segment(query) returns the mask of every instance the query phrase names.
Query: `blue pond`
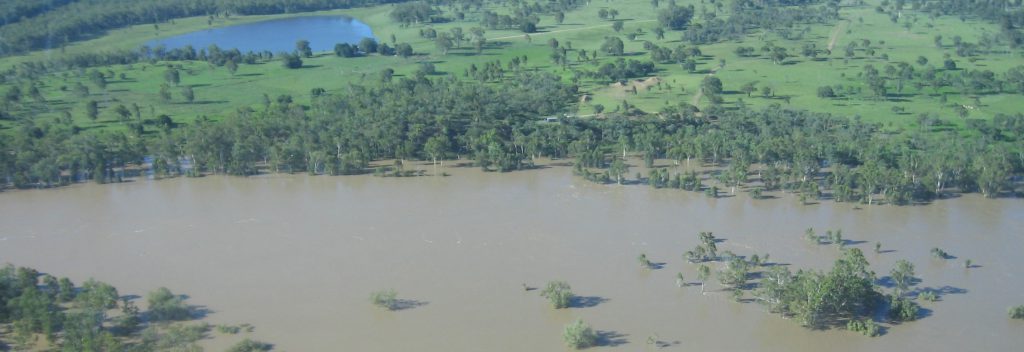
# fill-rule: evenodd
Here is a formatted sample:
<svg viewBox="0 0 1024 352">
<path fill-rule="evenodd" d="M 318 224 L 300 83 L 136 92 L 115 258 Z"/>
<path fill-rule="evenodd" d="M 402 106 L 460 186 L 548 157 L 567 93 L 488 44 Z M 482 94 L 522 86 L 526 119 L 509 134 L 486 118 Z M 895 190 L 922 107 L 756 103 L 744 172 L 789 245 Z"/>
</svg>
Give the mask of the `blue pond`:
<svg viewBox="0 0 1024 352">
<path fill-rule="evenodd" d="M 352 18 L 341 16 L 310 16 L 270 20 L 203 30 L 151 41 L 145 44 L 153 48 L 163 44 L 168 49 L 183 48 L 189 44 L 196 50 L 204 49 L 214 44 L 225 50 L 237 48 L 242 52 L 254 51 L 294 52 L 297 40 L 308 40 L 314 52 L 331 51 L 336 43 L 357 43 L 362 39 L 367 37 L 374 38 L 372 31 L 368 25 Z"/>
</svg>

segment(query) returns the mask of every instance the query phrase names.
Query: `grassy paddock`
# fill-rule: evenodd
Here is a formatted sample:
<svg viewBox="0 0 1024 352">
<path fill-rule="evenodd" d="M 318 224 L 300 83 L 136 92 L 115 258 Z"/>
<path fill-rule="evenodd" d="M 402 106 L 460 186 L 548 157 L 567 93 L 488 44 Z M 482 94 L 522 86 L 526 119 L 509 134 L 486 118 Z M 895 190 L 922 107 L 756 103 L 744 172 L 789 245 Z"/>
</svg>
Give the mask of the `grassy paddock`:
<svg viewBox="0 0 1024 352">
<path fill-rule="evenodd" d="M 678 65 L 659 65 L 656 75 L 663 85 L 638 86 L 638 95 L 604 81 L 583 79 L 580 87 L 593 101 L 579 105 L 579 114 L 592 114 L 594 104 L 602 104 L 610 112 L 624 100 L 650 113 L 670 104 L 691 103 L 706 107 L 707 99 L 695 99 L 702 79 L 711 69 L 724 82 L 724 104 L 759 107 L 778 104 L 847 116 L 860 115 L 864 120 L 884 123 L 894 129 L 916 127 L 918 114 L 929 113 L 957 126 L 964 125 L 954 109 L 959 104 L 973 106 L 969 118 L 991 118 L 994 114 L 1020 112 L 1020 96 L 1005 94 L 982 95 L 975 97 L 950 94 L 945 105 L 939 96 L 952 90 L 934 92 L 928 87 L 919 90 L 908 84 L 901 94 L 876 99 L 858 75 L 868 63 L 882 71 L 886 65 L 907 62 L 922 70 L 916 58 L 923 55 L 932 66 L 941 67 L 944 53 L 952 56 L 960 69 L 988 69 L 1000 75 L 1011 67 L 1024 64 L 1020 54 L 1003 47 L 970 60 L 955 56 L 950 37 L 960 35 L 965 42 L 977 42 L 983 33 L 996 33 L 995 25 L 947 17 L 931 20 L 924 14 L 905 10 L 904 17 L 919 19 L 909 30 L 874 10 L 877 0 L 861 7 L 845 6 L 840 11 L 842 19 L 837 25 L 809 25 L 807 34 L 796 40 L 786 40 L 771 32 L 752 32 L 743 40 L 700 46 L 705 57 L 698 61 L 697 72 L 691 74 Z M 118 104 L 139 104 L 144 120 L 165 114 L 182 124 L 204 115 L 216 120 L 242 106 L 260 105 L 263 95 L 291 94 L 297 102 L 308 103 L 312 87 L 325 88 L 329 93 L 342 94 L 349 84 L 378 82 L 381 69 L 394 68 L 398 77 L 413 74 L 422 62 L 434 63 L 439 73 L 460 76 L 469 66 L 499 60 L 505 65 L 513 57 L 527 56 L 529 68 L 550 71 L 569 79 L 573 68 L 597 70 L 591 63 L 577 63 L 575 51 L 568 53 L 570 68 L 554 65 L 547 42 L 551 37 L 576 49 L 597 50 L 606 36 L 618 35 L 626 42 L 627 59 L 649 60 L 642 44 L 646 40 L 667 48 L 679 45 L 680 32 L 668 31 L 664 40 L 656 40 L 651 30 L 657 26 L 656 13 L 648 0 L 597 1 L 566 14 L 563 24 L 556 24 L 552 16 L 542 16 L 539 31 L 527 37 L 518 31 L 487 31 L 489 45 L 480 56 L 466 43 L 442 56 L 431 40 L 418 37 L 419 30 L 428 26 L 442 32 L 458 26 L 466 30 L 479 26 L 478 14 L 467 14 L 466 20 L 448 23 L 402 27 L 389 19 L 390 6 L 267 16 L 237 16 L 216 19 L 212 26 L 217 27 L 283 17 L 322 15 L 348 15 L 369 24 L 380 41 L 387 42 L 391 35 L 413 46 L 418 55 L 407 59 L 375 56 L 343 59 L 328 53 L 318 53 L 313 59 L 304 59 L 304 69 L 286 70 L 277 61 L 252 65 L 241 65 L 236 75 L 203 62 L 172 62 L 183 67 L 181 85 L 192 85 L 196 98 L 193 104 L 184 103 L 179 88 L 172 88 L 173 102 L 163 102 L 158 95 L 166 63 L 102 67 L 115 73 L 104 92 L 92 85 L 82 71 L 56 73 L 45 78 L 40 89 L 47 103 L 24 102 L 17 112 L 35 118 L 55 118 L 69 110 L 76 125 L 86 129 L 123 129 L 112 109 Z M 148 24 L 110 31 L 108 35 L 66 47 L 67 54 L 100 49 L 133 49 L 153 39 L 209 28 L 206 17 L 193 17 L 159 25 L 159 30 Z M 733 52 L 738 45 L 759 48 L 767 41 L 788 49 L 790 56 L 783 65 L 774 64 L 765 56 L 739 57 Z M 815 92 L 820 85 L 861 87 L 861 94 L 837 98 L 818 98 Z M 0 68 L 59 55 L 56 49 L 0 59 Z M 804 43 L 813 43 L 819 48 L 827 48 L 835 35 L 835 48 L 830 55 L 823 53 L 815 61 L 797 55 Z M 843 52 L 847 42 L 869 39 L 876 55 L 869 57 L 860 46 L 855 57 L 844 61 Z M 612 21 L 597 18 L 600 8 L 615 8 L 624 24 L 621 34 L 612 31 Z M 775 96 L 763 97 L 758 90 L 749 98 L 738 89 L 747 82 L 770 87 Z M 94 122 L 86 118 L 85 103 L 91 99 L 100 102 L 100 118 Z M 75 97 L 71 89 L 77 81 L 89 87 L 92 94 L 87 98 Z M 946 45 L 937 49 L 931 40 L 936 34 L 944 36 Z M 642 30 L 636 40 L 629 41 L 624 34 Z M 0 121 L 0 127 L 12 132 L 12 121 Z M 682 5 L 694 3 L 700 17 L 699 1 L 678 1 Z M 600 55 L 599 64 L 617 59 Z M 893 107 L 903 108 L 903 113 L 894 113 Z M 12 82 L 0 87 L 5 92 Z M 491 9 L 502 13 L 507 8 Z"/>
</svg>

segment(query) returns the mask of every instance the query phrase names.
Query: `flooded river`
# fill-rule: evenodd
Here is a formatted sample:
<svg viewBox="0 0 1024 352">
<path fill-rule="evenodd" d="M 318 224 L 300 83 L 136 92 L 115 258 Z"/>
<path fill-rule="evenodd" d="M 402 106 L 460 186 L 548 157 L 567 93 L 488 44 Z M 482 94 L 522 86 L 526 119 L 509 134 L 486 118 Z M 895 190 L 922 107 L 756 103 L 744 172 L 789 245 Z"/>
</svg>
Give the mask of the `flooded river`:
<svg viewBox="0 0 1024 352">
<path fill-rule="evenodd" d="M 639 186 L 601 186 L 573 177 L 569 167 L 556 166 L 541 170 L 500 174 L 469 168 L 449 168 L 450 177 L 389 178 L 276 175 L 245 178 L 216 176 L 107 185 L 85 184 L 50 190 L 0 193 L 0 261 L 32 267 L 81 282 L 90 277 L 116 285 L 124 294 L 143 294 L 162 285 L 190 296 L 189 302 L 210 309 L 205 321 L 215 324 L 252 323 L 257 329 L 250 335 L 288 351 L 563 351 L 562 326 L 580 317 L 604 334 L 606 344 L 597 350 L 653 350 L 649 336 L 668 344 L 663 350 L 744 351 L 893 351 L 897 350 L 994 351 L 1018 350 L 1024 343 L 1024 322 L 1008 320 L 1006 308 L 1024 303 L 1024 201 L 1017 199 L 988 200 L 972 195 L 909 207 L 874 206 L 857 209 L 854 205 L 828 202 L 803 207 L 788 193 L 771 200 L 751 200 L 746 194 L 713 200 L 696 193 Z M 696 246 L 698 231 L 711 231 L 725 240 L 718 248 L 742 255 L 770 253 L 772 262 L 791 264 L 791 268 L 826 268 L 840 255 L 836 247 L 809 245 L 802 236 L 807 227 L 843 230 L 844 237 L 863 250 L 878 276 L 887 275 L 897 259 L 910 259 L 922 281 L 915 288 L 942 289 L 939 302 L 923 302 L 925 318 L 888 328 L 885 335 L 874 339 L 843 330 L 810 331 L 753 303 L 736 303 L 713 282 L 703 296 L 699 285 L 676 288 L 676 272 L 695 283 L 696 267 L 683 261 L 680 254 Z M 554 310 L 536 291 L 523 291 L 523 283 L 535 288 L 553 279 L 567 280 L 583 299 L 577 308 Z M 371 291 L 391 288 L 416 305 L 394 313 L 376 308 L 367 301 Z M 635 258 L 642 252 L 664 268 L 649 271 L 640 269 Z M 944 261 L 929 256 L 931 247 L 940 247 L 958 258 Z M 208 350 L 223 350 L 223 342 L 207 341 Z M 874 254 L 874 242 L 881 241 L 883 254 Z M 964 259 L 972 259 L 976 268 L 963 269 Z"/>
</svg>

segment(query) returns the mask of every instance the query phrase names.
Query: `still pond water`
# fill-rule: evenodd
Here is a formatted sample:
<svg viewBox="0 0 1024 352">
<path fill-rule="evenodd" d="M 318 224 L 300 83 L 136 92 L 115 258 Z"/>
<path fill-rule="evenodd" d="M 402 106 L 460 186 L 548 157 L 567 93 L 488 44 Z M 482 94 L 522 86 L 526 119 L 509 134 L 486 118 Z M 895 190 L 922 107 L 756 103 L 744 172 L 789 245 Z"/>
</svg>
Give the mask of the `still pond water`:
<svg viewBox="0 0 1024 352">
<path fill-rule="evenodd" d="M 0 193 L 0 261 L 31 267 L 81 282 L 91 277 L 114 284 L 124 294 L 143 294 L 162 285 L 190 296 L 189 302 L 210 310 L 205 320 L 213 324 L 252 323 L 258 328 L 248 336 L 276 344 L 278 351 L 565 351 L 560 332 L 568 322 L 581 317 L 606 337 L 607 344 L 595 350 L 624 351 L 657 350 L 645 341 L 654 335 L 672 351 L 1011 351 L 1024 346 L 1024 322 L 1007 319 L 1007 307 L 1024 303 L 1024 202 L 1018 199 L 984 199 L 971 194 L 925 206 L 863 206 L 829 202 L 802 207 L 789 193 L 772 200 L 753 200 L 742 194 L 717 200 L 683 191 L 592 184 L 573 176 L 569 167 L 555 166 L 542 170 L 499 174 L 468 168 L 449 168 L 450 177 L 391 178 L 272 175 L 245 178 L 213 176 L 105 185 L 82 184 L 51 190 Z M 683 261 L 680 254 L 696 245 L 698 231 L 711 231 L 725 240 L 718 248 L 744 255 L 771 253 L 771 261 L 791 265 L 790 269 L 828 267 L 840 255 L 834 247 L 809 245 L 802 236 L 806 228 L 842 230 L 851 245 L 864 250 L 873 270 L 884 277 L 899 258 L 913 262 L 922 281 L 914 288 L 940 290 L 939 302 L 925 303 L 923 319 L 888 328 L 884 336 L 872 339 L 848 331 L 811 331 L 765 310 L 760 304 L 735 302 L 713 282 L 702 295 L 699 285 L 676 288 L 676 272 L 695 282 L 696 266 Z M 583 299 L 579 307 L 555 310 L 534 291 L 524 292 L 522 285 L 537 287 L 556 279 L 566 280 Z M 392 288 L 416 306 L 392 313 L 373 307 L 367 299 L 371 291 Z M 651 271 L 640 269 L 635 259 L 641 252 L 665 267 Z M 218 351 L 243 336 L 205 341 L 207 350 Z M 931 247 L 941 247 L 958 258 L 944 261 L 929 256 Z M 964 259 L 971 259 L 979 266 L 964 270 Z M 873 253 L 874 242 L 882 242 L 883 254 Z"/>
<path fill-rule="evenodd" d="M 371 27 L 353 18 L 341 16 L 305 16 L 256 22 L 203 30 L 151 41 L 145 44 L 153 48 L 163 44 L 168 49 L 183 48 L 189 44 L 196 50 L 204 49 L 214 44 L 224 50 L 237 48 L 242 52 L 253 52 L 270 51 L 274 53 L 294 51 L 298 40 L 308 40 L 314 52 L 331 51 L 336 43 L 357 43 L 364 38 L 374 38 Z"/>
</svg>

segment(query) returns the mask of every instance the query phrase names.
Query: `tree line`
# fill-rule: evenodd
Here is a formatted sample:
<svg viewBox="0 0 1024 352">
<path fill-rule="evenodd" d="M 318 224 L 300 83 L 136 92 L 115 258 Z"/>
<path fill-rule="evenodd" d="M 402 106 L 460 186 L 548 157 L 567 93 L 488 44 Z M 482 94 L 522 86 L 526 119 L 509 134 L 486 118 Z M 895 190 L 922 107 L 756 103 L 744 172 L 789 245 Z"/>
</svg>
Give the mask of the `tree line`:
<svg viewBox="0 0 1024 352">
<path fill-rule="evenodd" d="M 146 155 L 156 158 L 152 168 L 162 174 L 184 174 L 182 165 L 189 165 L 193 173 L 211 172 L 247 175 L 263 170 L 323 174 L 366 173 L 370 161 L 386 159 L 443 160 L 453 158 L 473 158 L 483 169 L 507 171 L 529 167 L 533 157 L 578 157 L 580 165 L 604 174 L 616 162 L 615 153 L 638 152 L 649 165 L 661 157 L 680 163 L 703 163 L 725 169 L 707 176 L 658 174 L 656 185 L 702 191 L 723 185 L 733 190 L 744 185 L 764 191 L 792 189 L 811 199 L 829 196 L 836 201 L 885 202 L 900 204 L 929 201 L 951 191 L 974 192 L 995 196 L 1015 190 L 1011 177 L 1024 172 L 1024 115 L 1001 115 L 992 121 L 971 120 L 968 132 L 909 131 L 895 135 L 882 131 L 882 126 L 853 119 L 773 106 L 759 111 L 712 106 L 703 111 L 684 103 L 650 114 L 636 110 L 625 100 L 620 111 L 635 117 L 599 119 L 565 118 L 558 124 L 537 123 L 538 118 L 572 112 L 578 88 L 550 74 L 527 72 L 524 58 L 513 58 L 506 66 L 499 61 L 485 63 L 482 70 L 472 66 L 463 74 L 478 81 L 461 81 L 452 76 L 430 79 L 431 67 L 422 67 L 415 76 L 396 78 L 392 69 L 380 72 L 378 84 L 351 86 L 335 93 L 316 89 L 308 106 L 294 102 L 290 96 L 264 97 L 263 109 L 244 107 L 217 123 L 203 118 L 189 125 L 177 125 L 168 117 L 158 121 L 142 121 L 137 107 L 118 106 L 114 110 L 129 127 L 128 132 L 83 132 L 67 116 L 52 121 L 24 118 L 11 138 L 0 141 L 0 176 L 16 187 L 46 187 L 86 179 L 115 183 L 128 165 L 139 165 Z M 629 77 L 648 66 L 630 60 L 603 66 L 598 72 L 609 78 Z M 7 104 L 34 99 L 33 91 L 11 88 L 4 97 Z M 721 93 L 721 82 L 709 76 L 701 89 L 710 97 Z M 104 83 L 106 74 L 95 70 L 87 74 L 96 86 Z M 622 181 L 621 172 L 587 179 Z M 164 72 L 169 84 L 174 84 L 174 67 Z"/>
</svg>

